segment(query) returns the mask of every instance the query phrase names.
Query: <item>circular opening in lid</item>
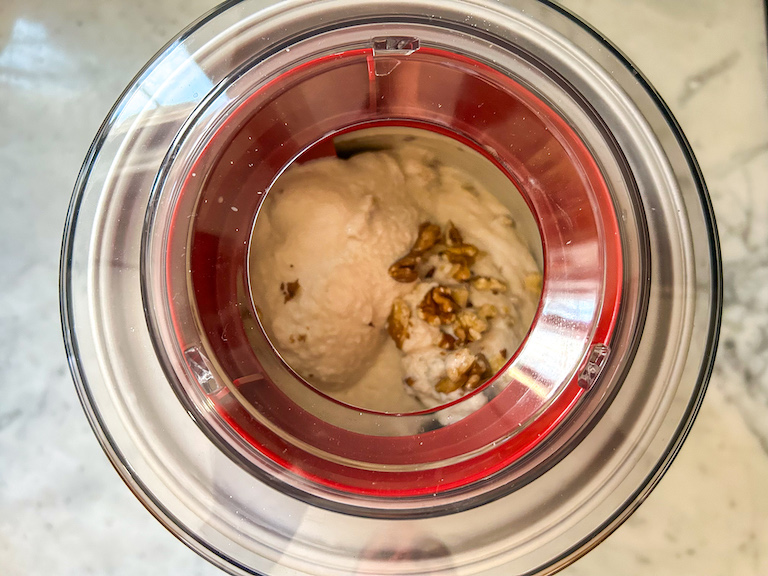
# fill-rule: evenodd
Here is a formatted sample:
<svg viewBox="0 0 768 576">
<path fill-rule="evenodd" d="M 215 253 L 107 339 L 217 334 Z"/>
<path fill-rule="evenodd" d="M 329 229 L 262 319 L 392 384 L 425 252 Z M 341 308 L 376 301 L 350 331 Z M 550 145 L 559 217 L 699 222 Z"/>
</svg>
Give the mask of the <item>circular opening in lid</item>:
<svg viewBox="0 0 768 576">
<path fill-rule="evenodd" d="M 529 207 L 506 173 L 473 145 L 416 122 L 381 121 L 368 128 L 357 126 L 321 140 L 309 148 L 272 184 L 256 219 L 249 252 L 249 284 L 257 318 L 275 353 L 313 390 L 357 409 L 393 414 L 429 411 L 465 402 L 451 412 L 453 421 L 485 404 L 481 390 L 510 363 L 532 324 L 541 291 L 543 257 L 539 229 Z M 443 293 L 444 310 L 432 298 Z"/>
</svg>

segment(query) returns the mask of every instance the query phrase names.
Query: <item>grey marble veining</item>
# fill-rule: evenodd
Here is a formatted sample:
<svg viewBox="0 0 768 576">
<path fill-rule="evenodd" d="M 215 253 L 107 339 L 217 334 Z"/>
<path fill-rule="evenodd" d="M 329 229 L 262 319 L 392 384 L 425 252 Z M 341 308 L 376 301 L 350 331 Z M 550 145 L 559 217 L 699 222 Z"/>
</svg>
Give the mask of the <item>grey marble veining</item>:
<svg viewBox="0 0 768 576">
<path fill-rule="evenodd" d="M 69 376 L 59 329 L 57 271 L 60 239 L 70 193 L 85 153 L 104 116 L 131 77 L 171 36 L 214 4 L 209 0 L 72 1 L 4 0 L 0 5 L 0 192 L 4 206 L 0 215 L 0 392 L 0 576 L 222 574 L 173 538 L 141 506 L 110 467 L 84 417 Z M 669 473 L 637 513 L 608 540 L 563 573 L 570 576 L 635 575 L 761 576 L 768 573 L 768 378 L 768 82 L 763 9 L 759 0 L 669 2 L 665 0 L 570 0 L 564 4 L 597 26 L 637 63 L 672 108 L 690 140 L 707 179 L 720 228 L 725 276 L 725 302 L 721 345 L 711 389 L 689 439 Z"/>
<path fill-rule="evenodd" d="M 0 2 L 0 191 L 4 207 L 0 212 L 0 259 L 3 281 L 0 286 L 0 564 L 2 576 L 42 575 L 221 574 L 169 535 L 142 507 L 111 468 L 88 425 L 69 376 L 58 317 L 58 257 L 64 221 L 74 181 L 94 135 L 115 99 L 147 59 L 184 25 L 211 7 L 212 2 L 69 2 L 57 5 L 42 1 L 9 1 Z"/>
<path fill-rule="evenodd" d="M 631 42 L 622 46 L 665 98 L 687 134 L 703 170 L 715 210 L 720 235 L 724 272 L 724 307 L 721 341 L 713 384 L 741 411 L 750 427 L 768 450 L 768 241 L 768 63 L 762 2 L 753 0 L 733 3 L 696 1 L 683 3 L 670 10 L 666 3 L 652 2 L 635 6 L 619 20 L 614 22 L 616 39 L 628 37 L 637 27 L 659 29 L 678 38 L 679 53 L 664 43 L 635 48 Z M 583 13 L 592 10 L 587 17 L 600 26 L 601 19 L 611 16 L 595 10 L 593 4 L 573 2 L 573 7 Z M 683 58 L 679 68 L 672 64 Z"/>
<path fill-rule="evenodd" d="M 702 412 L 680 456 L 659 487 L 633 517 L 601 546 L 563 573 L 572 576 L 603 574 L 717 574 L 760 575 L 768 572 L 767 504 L 762 486 L 768 454 L 768 57 L 762 1 L 714 2 L 703 0 L 676 3 L 659 0 L 629 3 L 570 0 L 564 4 L 603 31 L 635 62 L 669 105 L 689 139 L 707 181 L 719 228 L 724 272 L 724 303 L 720 345 L 710 388 Z"/>
<path fill-rule="evenodd" d="M 755 0 L 736 2 L 710 2 L 703 0 L 681 3 L 669 3 L 656 0 L 618 8 L 619 3 L 602 3 L 583 0 L 565 2 L 567 6 L 607 32 L 640 68 L 664 97 L 683 128 L 694 149 L 705 176 L 715 210 L 720 234 L 724 271 L 724 307 L 721 342 L 713 385 L 721 390 L 729 401 L 738 406 L 748 424 L 768 450 L 768 256 L 768 89 L 768 63 L 762 2 Z M 636 34 L 636 30 L 657 30 L 663 42 L 649 42 L 646 37 Z"/>
<path fill-rule="evenodd" d="M 768 203 L 765 198 L 768 179 L 768 144 L 744 153 L 744 159 L 713 180 L 711 187 L 713 195 L 718 201 L 752 205 L 751 211 L 724 211 L 719 223 L 723 240 L 723 259 L 727 271 L 724 287 L 727 305 L 724 310 L 721 344 L 717 365 L 717 380 L 731 401 L 743 411 L 749 425 L 762 441 L 764 449 L 768 451 Z"/>
</svg>

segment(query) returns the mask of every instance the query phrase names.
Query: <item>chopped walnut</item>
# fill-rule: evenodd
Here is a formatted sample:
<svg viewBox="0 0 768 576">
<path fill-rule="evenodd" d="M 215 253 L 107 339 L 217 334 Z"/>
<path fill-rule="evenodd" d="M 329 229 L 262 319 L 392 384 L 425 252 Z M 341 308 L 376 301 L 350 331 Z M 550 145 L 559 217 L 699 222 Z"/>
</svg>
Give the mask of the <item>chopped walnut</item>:
<svg viewBox="0 0 768 576">
<path fill-rule="evenodd" d="M 460 307 L 453 298 L 450 289 L 445 286 L 439 285 L 429 290 L 419 304 L 419 317 L 430 325 L 437 326 L 453 322 Z"/>
<path fill-rule="evenodd" d="M 542 289 L 542 275 L 539 273 L 533 273 L 526 276 L 524 280 L 524 284 L 526 289 L 531 292 L 536 293 L 540 293 Z"/>
<path fill-rule="evenodd" d="M 401 297 L 394 300 L 387 322 L 387 329 L 388 333 L 395 343 L 398 348 L 402 349 L 403 342 L 409 337 L 408 330 L 411 315 L 411 311 L 407 303 Z"/>
<path fill-rule="evenodd" d="M 450 378 L 444 377 L 435 385 L 435 390 L 440 393 L 447 394 L 451 393 L 460 388 L 464 385 L 465 381 L 457 380 L 451 380 Z"/>
<path fill-rule="evenodd" d="M 457 263 L 469 261 L 472 265 L 479 252 L 478 248 L 470 244 L 459 244 L 461 245 L 450 246 L 445 249 L 442 253 L 446 258 L 449 261 L 453 263 Z"/>
<path fill-rule="evenodd" d="M 411 254 L 408 254 L 391 265 L 388 271 L 390 276 L 395 280 L 402 283 L 408 283 L 416 281 L 418 278 L 417 268 L 420 262 L 420 257 Z"/>
<path fill-rule="evenodd" d="M 495 373 L 499 372 L 507 361 L 509 356 L 506 348 L 502 348 L 498 353 L 494 355 L 491 361 L 491 372 Z"/>
<path fill-rule="evenodd" d="M 477 388 L 481 383 L 481 375 L 477 374 L 468 374 L 467 379 L 464 385 L 469 390 L 473 390 Z"/>
<path fill-rule="evenodd" d="M 470 279 L 472 275 L 471 270 L 468 265 L 463 263 L 461 264 L 456 263 L 458 264 L 453 264 L 450 273 L 451 277 L 458 281 L 462 282 L 466 281 Z"/>
<path fill-rule="evenodd" d="M 506 361 L 506 356 L 501 354 L 501 352 L 493 355 L 490 361 L 491 366 L 491 370 L 495 373 L 502 369 Z"/>
<path fill-rule="evenodd" d="M 403 283 L 408 283 L 416 281 L 419 277 L 418 270 L 422 255 L 438 243 L 442 237 L 442 233 L 439 226 L 429 222 L 425 222 L 420 225 L 417 238 L 409 253 L 392 264 L 388 271 L 390 276 L 397 281 Z"/>
<path fill-rule="evenodd" d="M 446 233 L 446 238 L 445 238 L 447 246 L 451 247 L 461 245 L 463 244 L 463 239 L 462 235 L 452 222 L 449 221 L 447 226 Z"/>
<path fill-rule="evenodd" d="M 452 361 L 447 364 L 446 369 L 446 376 L 453 381 L 459 381 L 470 369 L 475 361 L 475 355 L 471 353 L 468 349 L 464 348 L 453 354 Z"/>
<path fill-rule="evenodd" d="M 462 308 L 466 307 L 468 302 L 469 295 L 469 291 L 464 287 L 463 286 L 456 288 L 452 288 L 451 294 L 455 302 Z"/>
<path fill-rule="evenodd" d="M 498 314 L 498 310 L 495 305 L 489 304 L 482 304 L 477 311 L 478 316 L 486 319 L 495 318 Z"/>
<path fill-rule="evenodd" d="M 410 253 L 414 255 L 420 255 L 426 252 L 441 240 L 442 233 L 439 226 L 429 222 L 425 222 L 420 225 L 417 238 L 412 248 Z"/>
<path fill-rule="evenodd" d="M 481 338 L 483 333 L 488 330 L 488 324 L 485 319 L 478 316 L 477 313 L 471 310 L 462 310 L 457 316 L 457 321 L 458 327 L 465 329 L 466 339 L 470 341 L 476 341 Z"/>
<path fill-rule="evenodd" d="M 482 352 L 477 355 L 476 363 L 475 367 L 480 370 L 482 370 L 481 374 L 485 379 L 490 378 L 494 375 L 491 370 L 490 364 L 487 358 Z"/>
<path fill-rule="evenodd" d="M 475 355 L 463 348 L 454 358 L 456 363 L 448 367 L 445 377 L 440 380 L 435 386 L 436 391 L 441 393 L 448 394 L 463 387 L 472 390 L 478 387 L 493 375 L 490 364 L 487 359 L 482 353 Z"/>
<path fill-rule="evenodd" d="M 477 248 L 469 244 L 456 244 L 445 249 L 440 253 L 444 258 L 453 265 L 450 274 L 455 280 L 462 282 L 469 280 L 472 276 L 471 271 L 471 267 L 474 263 L 479 252 Z"/>
<path fill-rule="evenodd" d="M 297 294 L 300 288 L 300 285 L 298 280 L 291 282 L 284 282 L 280 284 L 280 289 L 284 296 L 284 303 L 286 303 L 294 298 Z"/>
<path fill-rule="evenodd" d="M 490 291 L 496 294 L 504 292 L 507 290 L 507 285 L 498 279 L 486 277 L 477 277 L 472 279 L 471 283 L 474 288 L 480 291 Z"/>
<path fill-rule="evenodd" d="M 470 390 L 474 390 L 491 377 L 493 373 L 489 362 L 483 353 L 479 353 L 469 371 L 468 377 L 465 386 Z"/>
<path fill-rule="evenodd" d="M 448 350 L 454 350 L 456 347 L 457 338 L 445 332 L 441 332 L 440 338 L 437 344 L 441 348 Z"/>
</svg>

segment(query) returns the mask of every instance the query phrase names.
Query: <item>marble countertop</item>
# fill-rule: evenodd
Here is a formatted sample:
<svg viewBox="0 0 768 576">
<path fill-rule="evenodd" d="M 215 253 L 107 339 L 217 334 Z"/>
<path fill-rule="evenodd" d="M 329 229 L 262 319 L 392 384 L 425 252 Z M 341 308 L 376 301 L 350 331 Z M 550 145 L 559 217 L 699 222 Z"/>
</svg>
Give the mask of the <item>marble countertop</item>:
<svg viewBox="0 0 768 576">
<path fill-rule="evenodd" d="M 57 271 L 61 233 L 73 183 L 91 140 L 110 107 L 135 72 L 177 31 L 213 5 L 212 0 L 76 0 L 54 3 L 43 0 L 4 0 L 0 5 L 0 190 L 5 209 L 0 212 L 0 348 L 0 568 L 2 576 L 185 574 L 189 576 L 222 574 L 180 543 L 146 512 L 110 467 L 86 421 L 69 376 L 59 329 Z M 563 572 L 566 576 L 641 575 L 755 576 L 768 574 L 768 371 L 768 76 L 764 5 L 758 0 L 648 0 L 628 3 L 621 0 L 569 0 L 563 4 L 596 26 L 639 66 L 671 107 L 691 142 L 707 180 L 720 229 L 725 277 L 725 302 L 720 349 L 709 392 L 690 437 L 667 475 L 641 508 L 603 544 Z"/>
</svg>

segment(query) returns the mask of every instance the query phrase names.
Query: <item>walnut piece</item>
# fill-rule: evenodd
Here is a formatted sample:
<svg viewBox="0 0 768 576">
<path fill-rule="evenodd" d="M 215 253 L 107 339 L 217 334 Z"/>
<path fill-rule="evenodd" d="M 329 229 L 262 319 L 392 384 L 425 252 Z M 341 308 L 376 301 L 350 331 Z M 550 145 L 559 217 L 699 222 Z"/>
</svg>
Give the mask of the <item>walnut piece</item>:
<svg viewBox="0 0 768 576">
<path fill-rule="evenodd" d="M 465 330 L 462 331 L 468 341 L 476 341 L 480 339 L 482 335 L 488 328 L 488 324 L 485 319 L 478 316 L 477 313 L 471 310 L 462 310 L 457 316 L 457 326 Z"/>
<path fill-rule="evenodd" d="M 457 390 L 463 387 L 469 390 L 474 390 L 493 375 L 489 361 L 482 353 L 475 355 L 463 348 L 455 357 L 456 363 L 448 368 L 446 377 L 442 378 L 435 386 L 436 391 L 444 394 L 448 394 Z"/>
<path fill-rule="evenodd" d="M 466 348 L 462 348 L 452 356 L 452 357 L 446 364 L 446 376 L 453 381 L 458 381 L 462 379 L 464 375 L 468 373 L 475 360 L 475 355 Z"/>
<path fill-rule="evenodd" d="M 441 230 L 439 226 L 430 222 L 425 222 L 420 225 L 417 238 L 410 252 L 413 255 L 420 255 L 426 252 L 441 240 L 442 234 Z"/>
<path fill-rule="evenodd" d="M 524 284 L 526 289 L 531 292 L 536 293 L 540 293 L 542 289 L 542 275 L 539 273 L 533 273 L 526 276 L 524 280 Z"/>
<path fill-rule="evenodd" d="M 490 291 L 496 294 L 504 292 L 507 290 L 506 284 L 496 278 L 484 277 L 479 276 L 472 279 L 471 283 L 474 288 L 480 291 Z"/>
<path fill-rule="evenodd" d="M 442 237 L 442 233 L 439 226 L 429 222 L 425 222 L 420 225 L 417 238 L 409 253 L 392 264 L 388 271 L 390 276 L 397 281 L 403 283 L 410 283 L 416 281 L 419 277 L 418 268 L 422 259 L 422 255 L 428 251 L 440 241 Z"/>
<path fill-rule="evenodd" d="M 451 246 L 442 251 L 442 253 L 450 263 L 459 263 L 468 262 L 473 265 L 480 250 L 471 244 L 461 244 L 459 245 Z"/>
<path fill-rule="evenodd" d="M 495 318 L 498 314 L 498 309 L 494 305 L 485 303 L 477 311 L 478 316 L 485 319 Z"/>
<path fill-rule="evenodd" d="M 459 325 L 453 327 L 454 334 L 457 340 L 457 345 L 462 346 L 467 343 L 469 338 L 467 329 Z"/>
<path fill-rule="evenodd" d="M 500 371 L 509 358 L 508 352 L 506 348 L 502 348 L 498 353 L 494 355 L 490 362 L 491 366 L 491 370 L 494 374 Z"/>
<path fill-rule="evenodd" d="M 465 287 L 461 286 L 456 288 L 452 288 L 451 294 L 455 302 L 462 308 L 466 307 L 468 302 L 469 295 L 469 291 Z"/>
<path fill-rule="evenodd" d="M 464 263 L 460 264 L 453 264 L 450 273 L 451 277 L 460 282 L 464 282 L 468 280 L 472 277 L 472 273 L 469 265 Z"/>
<path fill-rule="evenodd" d="M 471 266 L 475 263 L 479 250 L 474 246 L 470 244 L 465 244 L 461 243 L 448 247 L 440 253 L 445 259 L 453 265 L 450 274 L 456 281 L 463 282 L 468 280 L 472 277 L 471 270 Z"/>
<path fill-rule="evenodd" d="M 450 220 L 447 225 L 446 234 L 446 239 L 445 237 L 446 245 L 450 247 L 464 244 L 462 235 L 460 232 Z"/>
<path fill-rule="evenodd" d="M 447 350 L 454 350 L 456 347 L 457 338 L 445 332 L 441 332 L 440 339 L 437 344 L 440 348 Z"/>
<path fill-rule="evenodd" d="M 449 273 L 454 280 L 460 282 L 469 281 L 472 277 L 471 268 L 474 264 L 479 254 L 478 248 L 473 245 L 464 243 L 462 234 L 450 221 L 446 228 L 446 234 L 444 239 L 440 226 L 429 222 L 423 222 L 419 227 L 417 238 L 408 254 L 400 259 L 390 266 L 389 271 L 390 276 L 398 282 L 407 283 L 416 281 L 419 277 L 419 266 L 422 261 L 435 246 L 441 246 L 440 255 L 453 265 Z M 435 269 L 431 268 L 424 272 L 423 278 L 430 278 L 434 273 Z"/>
<path fill-rule="evenodd" d="M 286 303 L 294 298 L 297 294 L 300 288 L 300 285 L 298 279 L 292 282 L 284 282 L 280 284 L 280 289 L 283 294 L 284 298 L 284 303 Z"/>
<path fill-rule="evenodd" d="M 493 376 L 493 373 L 489 362 L 483 353 L 479 353 L 476 357 L 475 361 L 469 370 L 469 374 L 465 386 L 470 390 L 474 390 L 487 380 Z"/>
<path fill-rule="evenodd" d="M 433 326 L 439 326 L 442 324 L 449 324 L 455 320 L 456 315 L 460 308 L 452 296 L 450 288 L 440 285 L 438 285 L 427 292 L 420 303 L 418 312 L 421 319 Z"/>
<path fill-rule="evenodd" d="M 464 382 L 456 380 L 451 380 L 450 378 L 444 377 L 435 385 L 435 390 L 440 393 L 448 394 L 457 390 L 463 386 Z"/>
<path fill-rule="evenodd" d="M 387 329 L 388 333 L 395 343 L 400 350 L 404 342 L 409 336 L 408 329 L 411 315 L 411 311 L 407 303 L 401 297 L 394 300 L 387 322 Z"/>
<path fill-rule="evenodd" d="M 418 273 L 417 268 L 420 262 L 420 257 L 410 254 L 408 254 L 391 265 L 388 270 L 389 275 L 398 282 L 405 283 L 410 283 L 416 281 L 418 278 Z"/>
</svg>

